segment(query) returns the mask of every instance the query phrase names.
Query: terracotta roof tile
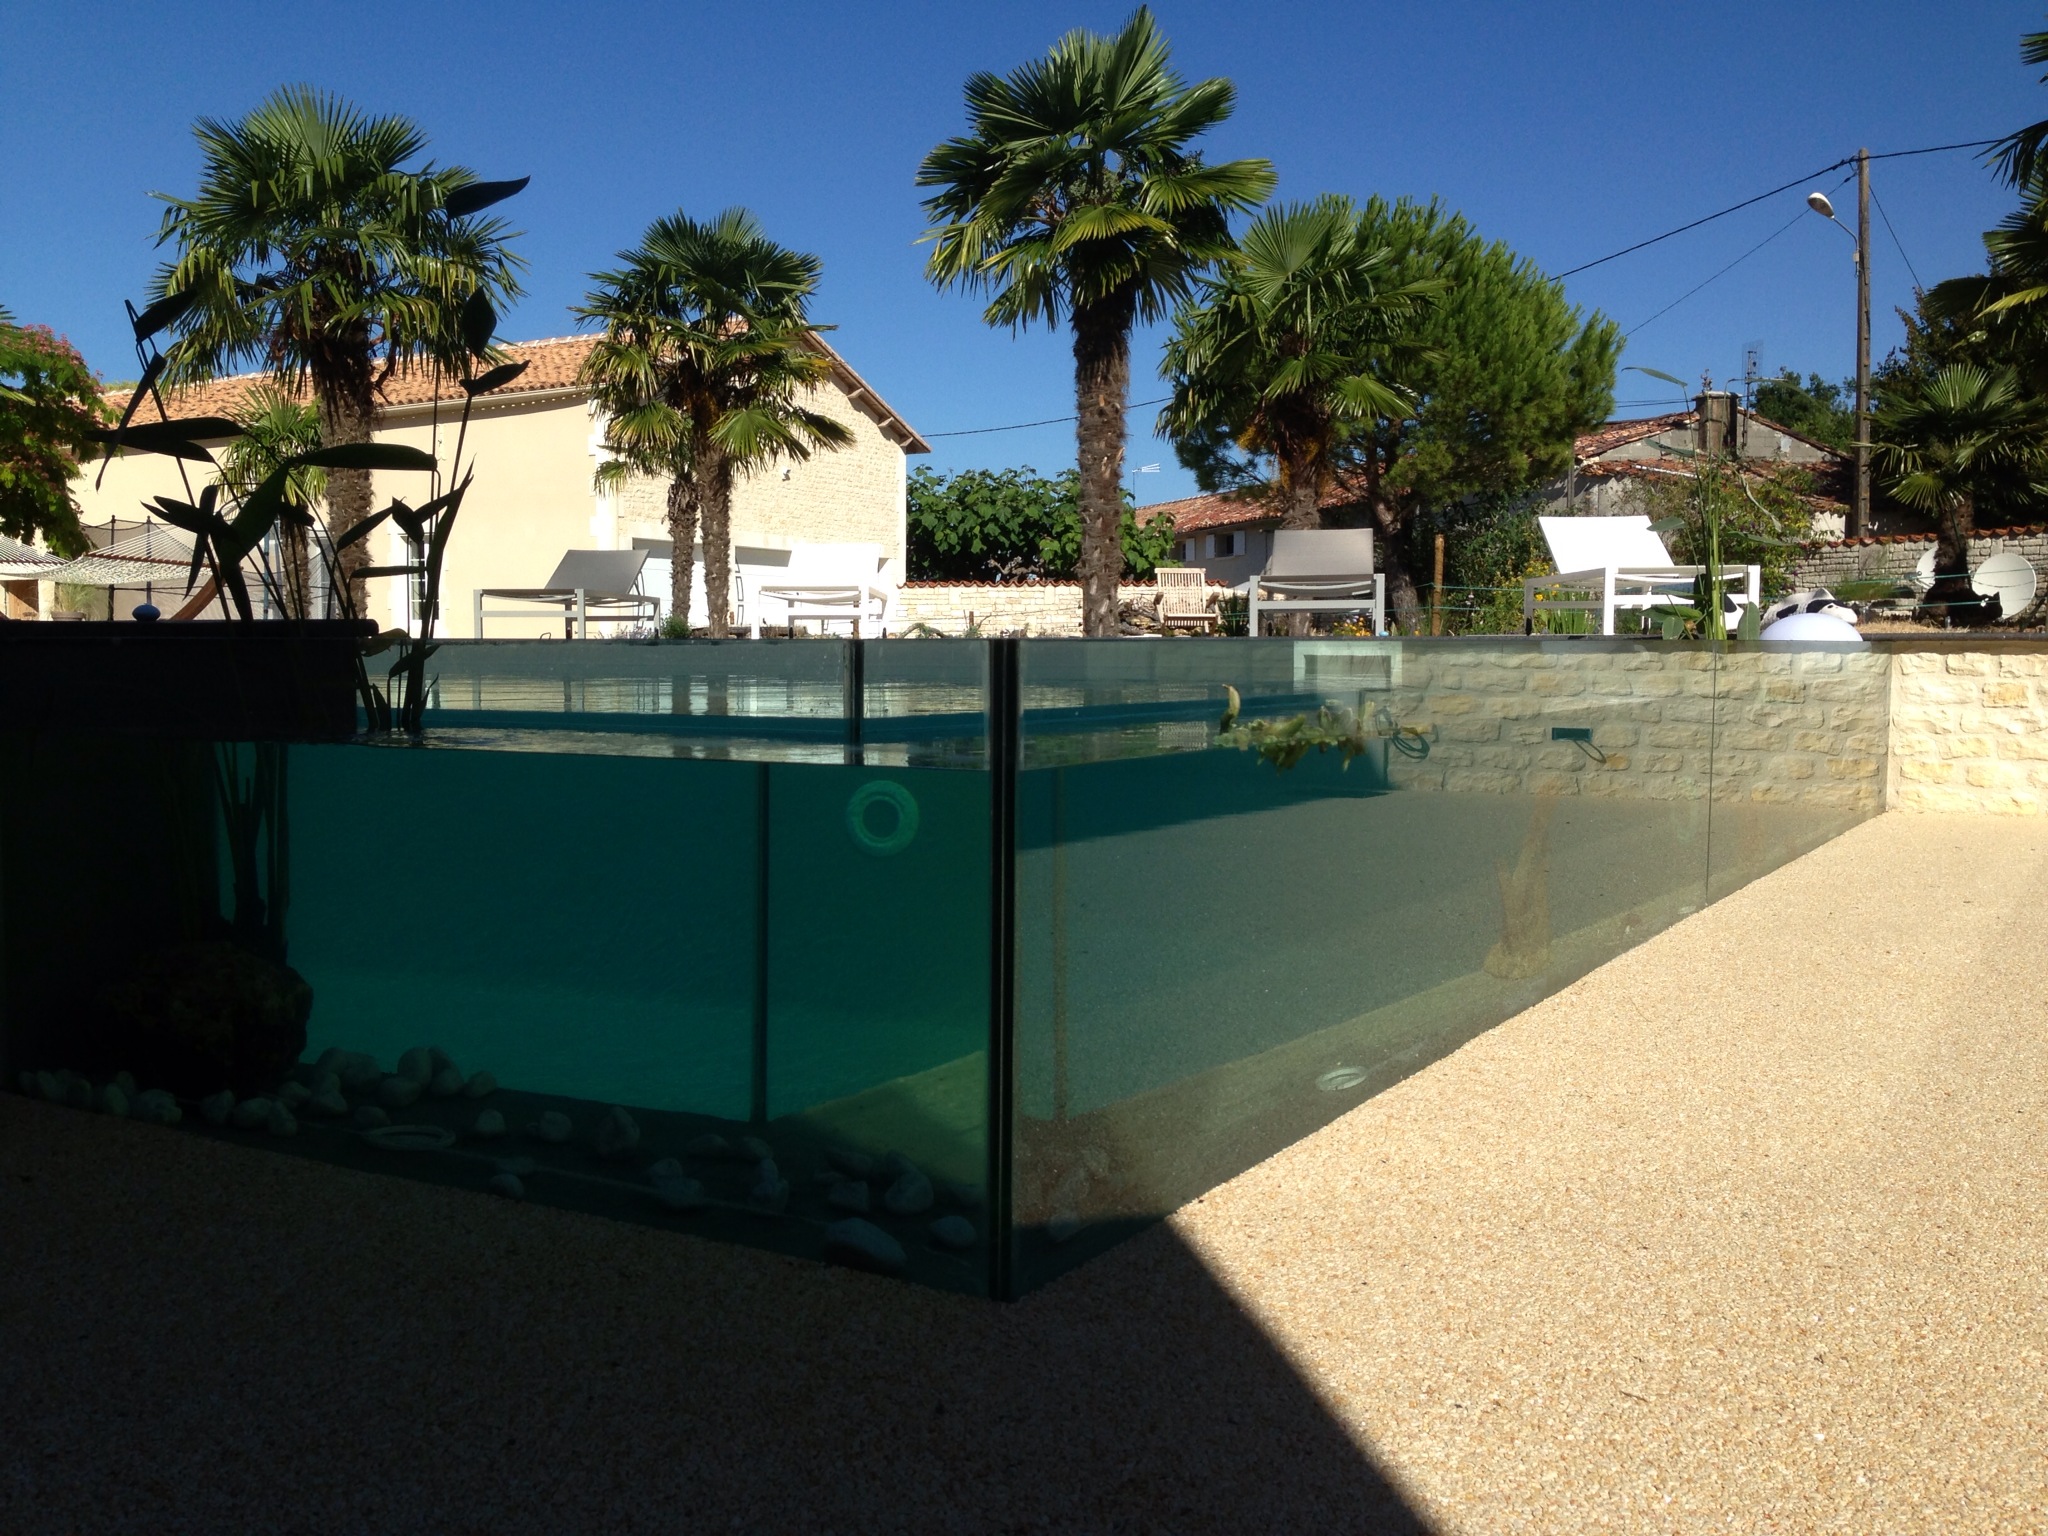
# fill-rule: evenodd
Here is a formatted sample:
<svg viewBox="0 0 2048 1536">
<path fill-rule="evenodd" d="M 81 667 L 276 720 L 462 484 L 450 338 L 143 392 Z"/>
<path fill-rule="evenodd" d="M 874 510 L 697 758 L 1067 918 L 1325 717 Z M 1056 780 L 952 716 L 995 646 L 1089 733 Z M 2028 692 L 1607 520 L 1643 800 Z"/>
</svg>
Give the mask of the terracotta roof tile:
<svg viewBox="0 0 2048 1536">
<path fill-rule="evenodd" d="M 1696 421 L 1696 413 L 1690 410 L 1652 417 L 1621 421 L 1609 421 L 1594 431 L 1580 436 L 1574 442 L 1574 456 L 1582 461 L 1676 426 L 1690 425 Z"/>
<path fill-rule="evenodd" d="M 558 337 L 506 345 L 507 360 L 529 362 L 528 370 L 496 395 L 512 396 L 574 386 L 580 365 L 594 344 L 594 337 Z M 266 375 L 251 373 L 213 380 L 168 391 L 165 399 L 174 417 L 234 414 L 253 389 L 268 381 Z M 385 379 L 380 398 L 388 406 L 423 404 L 434 399 L 434 378 L 427 370 L 407 368 Z M 456 380 L 442 380 L 440 398 L 459 402 L 463 396 Z M 117 409 L 126 409 L 128 391 L 110 391 L 106 399 Z M 294 392 L 302 399 L 310 397 L 304 387 Z"/>
<path fill-rule="evenodd" d="M 575 387 L 581 365 L 596 343 L 594 335 L 549 338 L 505 344 L 506 360 L 528 362 L 527 372 L 489 397 L 494 400 Z M 213 380 L 167 392 L 165 402 L 174 417 L 203 416 L 232 416 L 253 389 L 267 381 L 267 375 L 252 373 Z M 908 453 L 930 452 L 927 443 L 889 407 L 823 338 L 813 337 L 814 345 L 831 359 L 838 382 L 857 403 L 865 399 L 871 411 L 903 436 Z M 425 368 L 406 368 L 385 379 L 379 396 L 384 407 L 429 404 L 435 397 L 435 377 Z M 438 398 L 459 403 L 463 397 L 457 380 L 441 380 Z M 109 391 L 105 397 L 116 410 L 126 409 L 130 391 Z M 301 400 L 310 396 L 303 386 L 295 392 Z"/>
<path fill-rule="evenodd" d="M 1267 503 L 1246 492 L 1213 493 L 1152 504 L 1135 509 L 1141 523 L 1163 512 L 1172 516 L 1176 534 L 1229 528 L 1277 525 L 1280 515 Z M 1329 487 L 1318 503 L 1322 509 L 1351 506 L 1361 499 L 1356 486 L 1341 481 Z"/>
</svg>

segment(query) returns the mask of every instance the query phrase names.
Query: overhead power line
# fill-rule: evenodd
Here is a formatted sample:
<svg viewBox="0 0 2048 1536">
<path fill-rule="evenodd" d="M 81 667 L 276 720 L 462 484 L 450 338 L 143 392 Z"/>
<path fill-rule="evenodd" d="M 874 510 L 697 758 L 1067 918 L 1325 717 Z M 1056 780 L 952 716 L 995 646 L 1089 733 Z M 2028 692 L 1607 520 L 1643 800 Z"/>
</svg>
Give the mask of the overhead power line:
<svg viewBox="0 0 2048 1536">
<path fill-rule="evenodd" d="M 1775 231 L 1659 310 L 1624 334 L 1624 339 L 1631 337 L 1657 319 L 1668 313 L 1773 242 L 1801 221 L 1807 210 L 1803 208 Z M 1854 179 L 1853 173 L 1837 186 Z"/>
<path fill-rule="evenodd" d="M 1881 201 L 1873 188 L 1872 199 L 1894 244 L 1913 279 L 1916 293 L 1924 291 L 1924 285 L 1919 278 L 1916 269 L 1910 259 Z"/>
<path fill-rule="evenodd" d="M 1857 157 L 1852 155 L 1720 210 L 1555 275 L 1560 280 L 1585 272 L 1718 220 L 1810 182 L 1842 167 L 1854 165 Z M 1778 238 L 1799 220 L 1795 219 L 1639 324 L 1627 335 L 1633 335 Z M 926 439 L 993 434 L 1075 422 L 1077 414 L 1022 423 L 922 434 Z M 1876 161 L 1995 146 L 2001 139 L 1982 139 L 1871 154 L 1869 159 Z M 1912 265 L 1880 203 L 1879 211 L 1910 272 Z M 1125 413 L 1165 403 L 1170 396 L 1127 405 Z"/>
<path fill-rule="evenodd" d="M 1698 228 L 1799 186 L 1842 167 L 1853 165 L 1857 157 L 1852 155 L 1711 214 L 1555 275 L 1560 280 L 1594 268 Z M 1989 146 L 2002 142 L 1995 138 L 1902 150 L 1870 155 L 1871 160 L 1884 160 Z"/>
<path fill-rule="evenodd" d="M 922 434 L 926 439 L 1007 432 L 1051 425 L 1070 423 L 1079 419 L 1077 414 L 1030 422 L 972 429 L 963 429 Z M 1140 409 L 1165 403 L 1172 397 L 1160 397 L 1156 399 L 1131 403 L 1125 409 L 1126 414 Z"/>
</svg>

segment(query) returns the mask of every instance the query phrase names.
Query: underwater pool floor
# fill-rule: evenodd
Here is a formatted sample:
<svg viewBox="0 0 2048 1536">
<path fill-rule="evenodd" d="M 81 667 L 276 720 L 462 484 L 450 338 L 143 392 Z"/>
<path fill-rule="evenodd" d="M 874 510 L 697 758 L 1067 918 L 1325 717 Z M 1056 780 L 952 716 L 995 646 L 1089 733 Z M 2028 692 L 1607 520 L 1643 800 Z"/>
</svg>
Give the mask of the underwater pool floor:
<svg viewBox="0 0 2048 1536">
<path fill-rule="evenodd" d="M 1882 816 L 1676 925 L 1022 1302 L 1007 1307 L 698 1237 L 291 1157 L 0 1094 L 0 1530 L 1162 1531 L 2019 1530 L 2048 1526 L 2040 1437 L 2048 1423 L 2048 976 L 2038 962 L 2048 830 L 2018 819 Z"/>
</svg>

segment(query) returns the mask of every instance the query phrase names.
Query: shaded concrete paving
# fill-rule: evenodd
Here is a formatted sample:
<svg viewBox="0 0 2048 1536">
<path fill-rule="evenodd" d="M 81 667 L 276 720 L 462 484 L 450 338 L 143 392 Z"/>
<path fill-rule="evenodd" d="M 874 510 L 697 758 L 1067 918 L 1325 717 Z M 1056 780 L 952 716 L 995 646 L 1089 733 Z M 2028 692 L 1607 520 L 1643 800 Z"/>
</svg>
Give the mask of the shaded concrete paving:
<svg viewBox="0 0 2048 1536">
<path fill-rule="evenodd" d="M 1690 919 L 1028 1300 L 1007 1309 L 644 1229 L 277 1157 L 0 1096 L 0 1529 L 380 1531 L 2020 1531 L 2047 1528 L 2048 971 L 2041 962 L 2048 828 L 2004 820 L 1883 817 Z"/>
</svg>

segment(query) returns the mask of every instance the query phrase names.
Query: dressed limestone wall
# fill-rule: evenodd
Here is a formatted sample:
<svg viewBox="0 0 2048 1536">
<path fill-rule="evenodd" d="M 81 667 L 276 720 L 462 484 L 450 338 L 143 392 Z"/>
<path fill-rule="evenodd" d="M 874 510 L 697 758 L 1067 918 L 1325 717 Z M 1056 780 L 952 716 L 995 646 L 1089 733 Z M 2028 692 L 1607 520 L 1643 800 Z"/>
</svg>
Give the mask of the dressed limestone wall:
<svg viewBox="0 0 2048 1536">
<path fill-rule="evenodd" d="M 2048 815 L 2048 651 L 2011 650 L 1890 652 L 1889 747 L 1886 763 L 1886 805 L 1896 810 Z"/>
<path fill-rule="evenodd" d="M 1054 581 L 1031 583 L 907 583 L 900 588 L 892 631 L 898 633 L 920 624 L 947 636 L 964 635 L 974 625 L 983 636 L 1022 634 L 1037 637 L 1079 636 L 1082 632 L 1081 586 L 1078 582 Z M 1119 586 L 1119 601 L 1152 611 L 1158 589 L 1149 583 L 1126 583 Z"/>
<path fill-rule="evenodd" d="M 1883 807 L 1889 659 L 1877 653 L 1748 652 L 1713 655 L 1688 649 L 1618 652 L 1564 643 L 1552 648 L 1402 647 L 1389 690 L 1364 694 L 1368 706 L 1385 704 L 1387 724 L 1413 726 L 1426 732 L 1427 756 L 1388 753 L 1389 773 L 1401 788 L 1487 794 L 1593 795 L 1662 800 L 1689 799 L 1831 806 L 1867 814 Z M 1558 730 L 1589 732 L 1585 742 L 1556 736 Z"/>
</svg>

